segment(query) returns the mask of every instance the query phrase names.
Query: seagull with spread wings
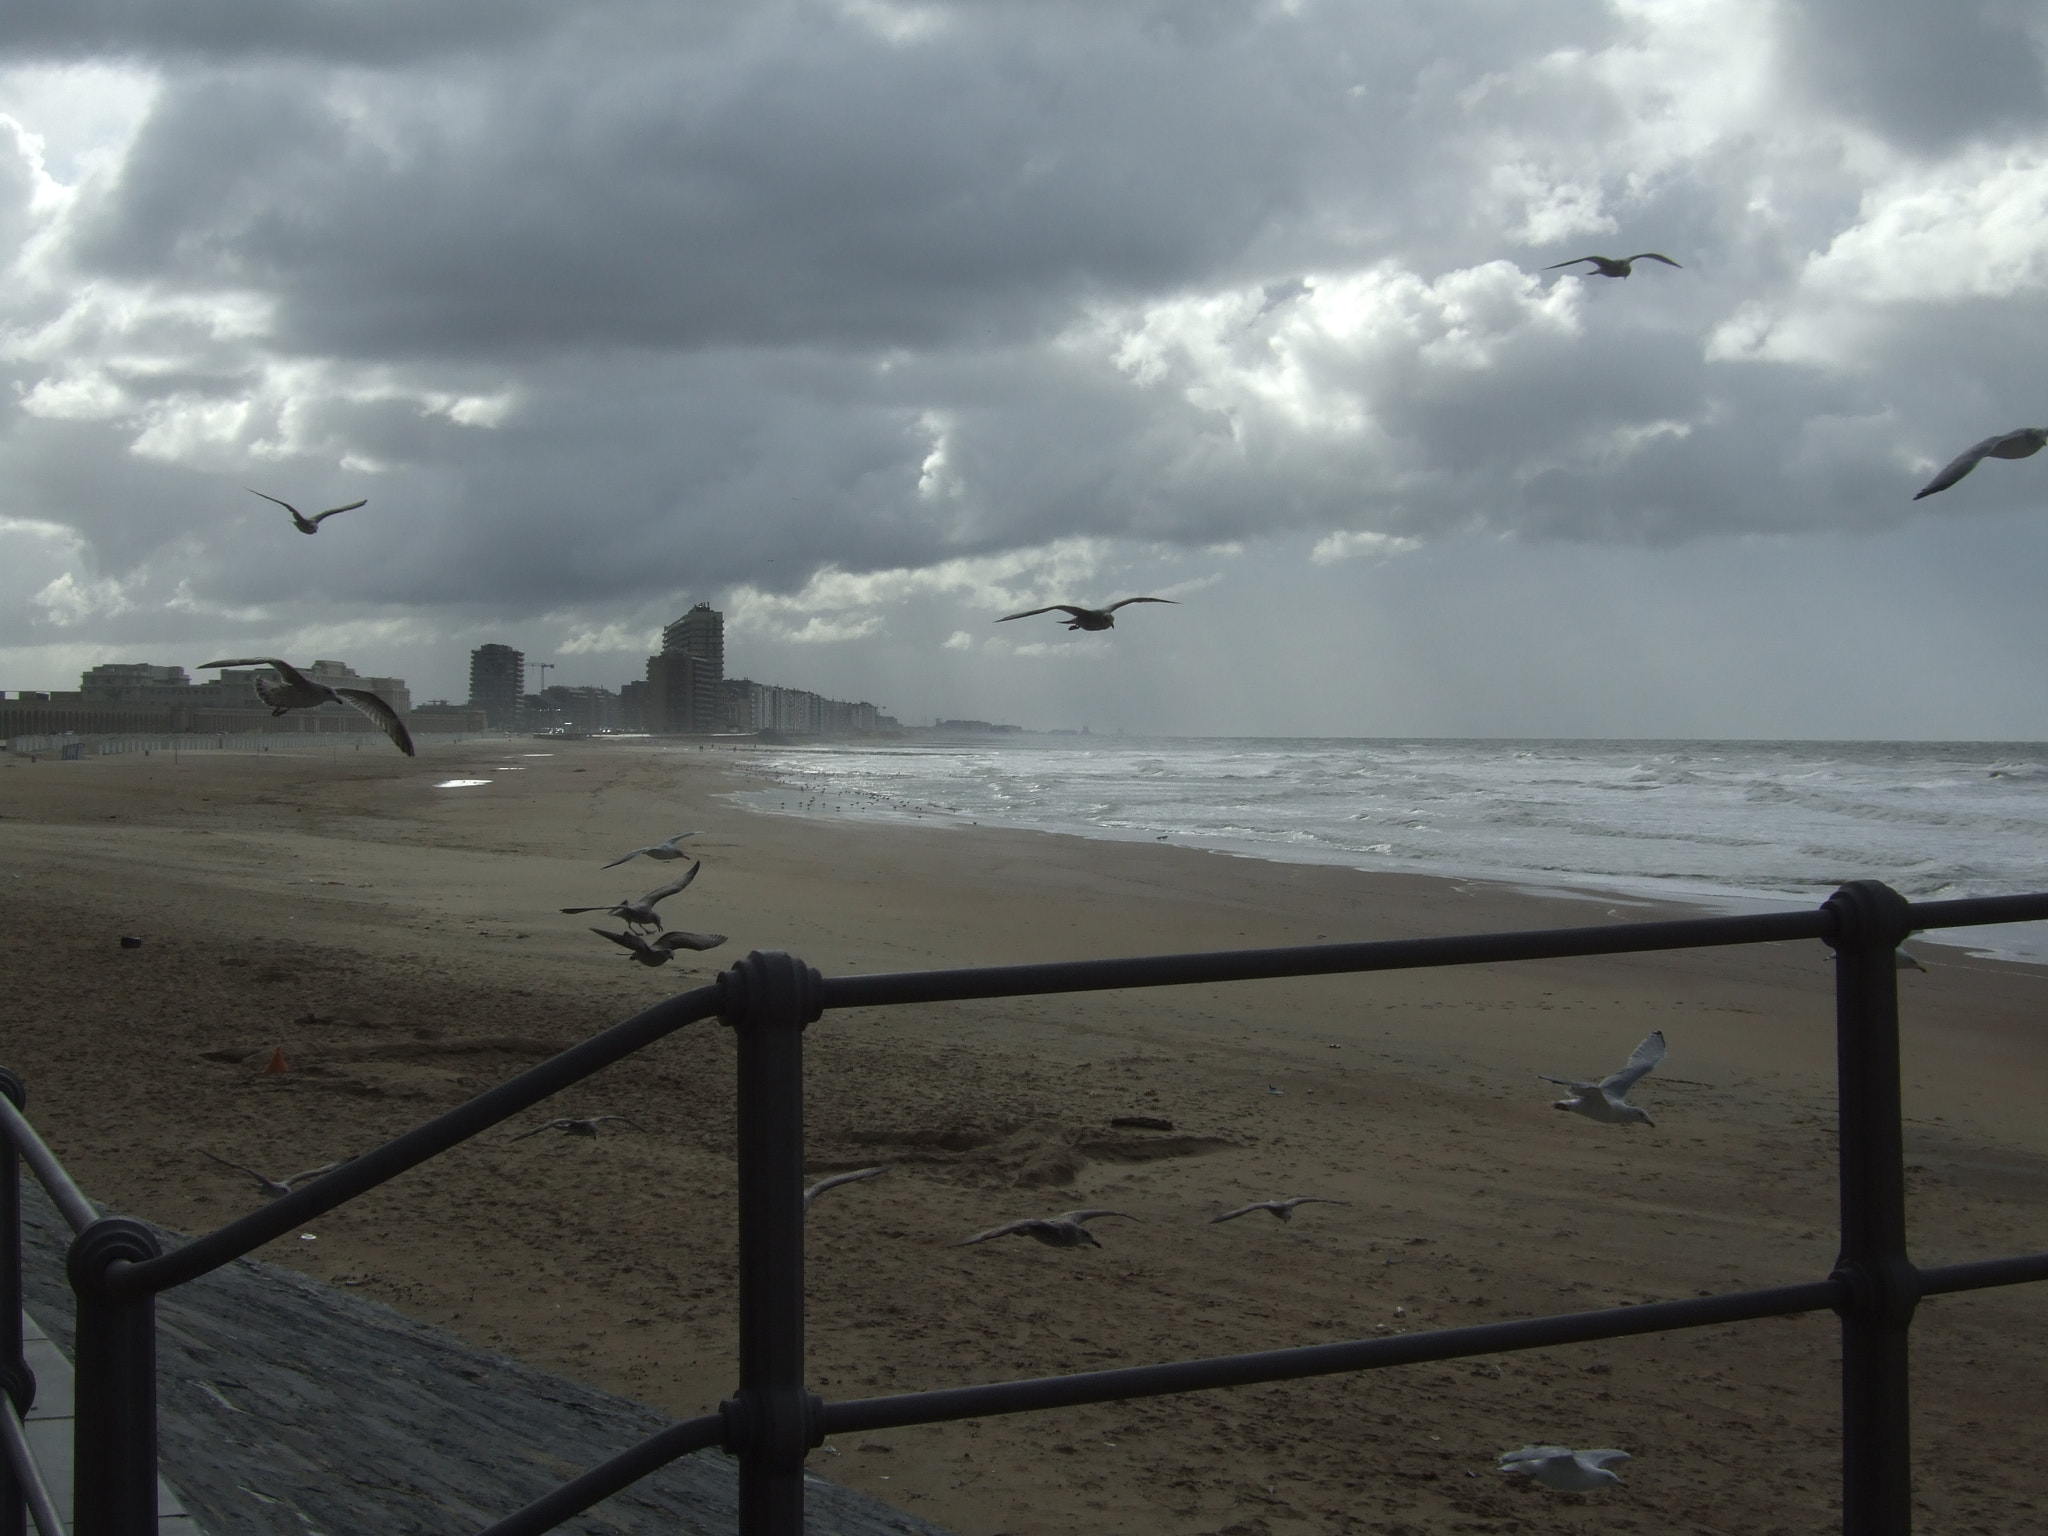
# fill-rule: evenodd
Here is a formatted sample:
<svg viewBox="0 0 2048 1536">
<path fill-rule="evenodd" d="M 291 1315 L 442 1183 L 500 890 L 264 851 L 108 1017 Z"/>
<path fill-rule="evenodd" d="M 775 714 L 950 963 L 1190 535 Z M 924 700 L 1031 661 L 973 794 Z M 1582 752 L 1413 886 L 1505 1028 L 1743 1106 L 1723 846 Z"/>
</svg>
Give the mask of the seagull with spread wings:
<svg viewBox="0 0 2048 1536">
<path fill-rule="evenodd" d="M 511 1137 L 511 1141 L 521 1140 L 549 1131 L 560 1131 L 568 1135 L 594 1138 L 598 1136 L 597 1125 L 610 1121 L 619 1121 L 644 1134 L 644 1129 L 624 1115 L 608 1114 L 582 1118 L 566 1117 L 554 1119 Z"/>
<path fill-rule="evenodd" d="M 1607 1469 L 1614 1463 L 1632 1460 L 1628 1453 L 1615 1449 L 1572 1450 L 1564 1447 L 1530 1445 L 1500 1454 L 1499 1469 L 1506 1473 L 1522 1473 L 1554 1491 L 1578 1493 L 1621 1484 L 1620 1476 Z"/>
<path fill-rule="evenodd" d="M 963 1239 L 950 1246 L 969 1246 L 1009 1235 L 1028 1236 L 1045 1245 L 1060 1248 L 1074 1248 L 1082 1246 L 1102 1246 L 1084 1223 L 1099 1217 L 1112 1216 L 1135 1219 L 1126 1213 L 1105 1209 L 1079 1209 L 1050 1218 L 1031 1218 L 1010 1222 Z"/>
<path fill-rule="evenodd" d="M 309 518 L 303 515 L 292 504 L 250 489 L 250 493 L 284 508 L 290 513 L 294 524 L 299 531 L 308 535 L 316 534 L 322 521 L 337 514 L 357 509 L 367 504 L 367 499 L 325 510 Z"/>
<path fill-rule="evenodd" d="M 1075 605 L 1057 604 L 1004 616 L 996 622 L 1005 622 L 1057 611 L 1071 615 L 1066 625 L 1069 630 L 1102 631 L 1114 628 L 1114 612 L 1122 607 L 1137 603 L 1155 603 L 1174 604 L 1176 600 L 1153 597 L 1134 597 L 1125 599 L 1101 609 L 1093 609 Z"/>
<path fill-rule="evenodd" d="M 315 707 L 332 701 L 347 704 L 373 719 L 406 756 L 416 756 L 415 749 L 403 720 L 386 700 L 366 689 L 335 687 L 309 678 L 284 661 L 274 658 L 225 659 L 203 664 L 201 670 L 250 666 L 269 666 L 278 673 L 283 682 L 274 684 L 259 676 L 254 681 L 255 691 L 276 717 L 295 709 Z"/>
<path fill-rule="evenodd" d="M 666 964 L 678 950 L 704 951 L 715 948 L 727 941 L 726 936 L 673 930 L 663 932 L 651 940 L 634 931 L 616 932 L 593 927 L 592 932 L 600 934 L 632 952 L 632 958 L 642 965 L 656 967 Z"/>
<path fill-rule="evenodd" d="M 573 915 L 595 911 L 604 912 L 632 927 L 661 928 L 662 921 L 655 909 L 660 902 L 688 887 L 702 868 L 699 860 L 683 875 L 669 884 L 646 893 L 636 900 L 625 900 L 613 905 L 559 909 L 565 914 Z"/>
<path fill-rule="evenodd" d="M 1307 1203 L 1329 1203 L 1349 1206 L 1351 1201 L 1321 1197 L 1293 1197 L 1288 1199 L 1259 1201 L 1250 1203 L 1211 1218 L 1210 1225 L 1232 1220 L 1256 1211 L 1266 1211 L 1282 1222 L 1290 1221 L 1294 1208 Z"/>
<path fill-rule="evenodd" d="M 343 1166 L 349 1159 L 339 1159 L 302 1172 L 293 1174 L 281 1180 L 272 1179 L 252 1168 L 230 1161 L 204 1149 L 200 1149 L 203 1155 L 224 1166 L 251 1177 L 266 1196 L 273 1199 L 289 1194 L 296 1185 L 314 1180 Z"/>
<path fill-rule="evenodd" d="M 2025 427 L 1984 439 L 1955 458 L 1911 498 L 1917 500 L 1949 488 L 1971 473 L 1979 462 L 1987 458 L 2016 459 L 2030 457 L 2048 445 L 2048 429 Z"/>
<path fill-rule="evenodd" d="M 882 1165 L 830 1175 L 817 1181 L 803 1191 L 803 1208 L 807 1211 L 818 1196 L 832 1189 L 843 1185 L 872 1179 L 889 1173 L 895 1165 Z"/>
<path fill-rule="evenodd" d="M 1653 260 L 1682 270 L 1679 264 L 1667 256 L 1653 252 L 1644 252 L 1624 258 L 1613 258 L 1597 255 L 1589 255 L 1550 265 L 1543 270 L 1554 270 L 1583 263 L 1591 263 L 1594 271 L 1577 275 L 1627 279 L 1635 262 L 1646 259 Z"/>
<path fill-rule="evenodd" d="M 661 843 L 635 849 L 605 864 L 602 868 L 611 868 L 641 856 L 646 856 L 658 861 L 682 860 L 690 855 L 676 845 L 687 839 L 702 835 L 701 831 L 688 831 L 673 835 Z"/>
<path fill-rule="evenodd" d="M 1622 1069 L 1597 1082 L 1569 1080 L 1540 1075 L 1541 1080 L 1570 1088 L 1574 1096 L 1554 1102 L 1554 1108 L 1578 1113 L 1603 1123 L 1639 1123 L 1655 1126 L 1650 1116 L 1640 1108 L 1626 1102 L 1626 1096 L 1634 1084 L 1665 1060 L 1667 1044 L 1660 1029 L 1654 1032 L 1639 1044 Z"/>
</svg>

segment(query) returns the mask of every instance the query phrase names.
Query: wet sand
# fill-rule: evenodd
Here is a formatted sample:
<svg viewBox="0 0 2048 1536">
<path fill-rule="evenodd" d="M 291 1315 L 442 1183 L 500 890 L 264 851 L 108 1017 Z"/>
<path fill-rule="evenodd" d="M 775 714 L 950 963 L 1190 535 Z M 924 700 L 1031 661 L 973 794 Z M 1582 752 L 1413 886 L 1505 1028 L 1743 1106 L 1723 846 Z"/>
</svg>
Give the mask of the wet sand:
<svg viewBox="0 0 2048 1536">
<path fill-rule="evenodd" d="M 830 1015 L 809 1033 L 808 1155 L 819 1172 L 890 1162 L 896 1172 L 822 1197 L 809 1218 L 812 1382 L 828 1399 L 1346 1338 L 1818 1278 L 1834 1251 L 1832 971 L 1818 943 Z M 756 948 L 787 948 L 828 973 L 1536 927 L 1665 915 L 1667 909 L 1011 831 L 755 814 L 732 804 L 744 757 L 604 744 L 513 742 L 385 753 L 0 762 L 0 947 L 7 979 L 1 1060 L 29 1080 L 31 1116 L 91 1194 L 109 1206 L 194 1232 L 253 1207 L 261 1195 L 199 1148 L 281 1175 L 366 1148 Z M 886 1434 L 814 1452 L 811 1467 L 972 1536 L 1091 1530 L 1141 1533 L 1507 1530 L 1825 1531 L 1837 1522 L 1836 1323 L 1829 1316 Z M 684 1416 L 707 1411 L 734 1386 L 732 1042 L 708 1024 L 693 1028 L 264 1252 L 492 1347 Z M 1901 976 L 1914 1256 L 1930 1264 L 2048 1247 L 2048 973 L 1925 946 L 1930 974 Z M 2039 1396 L 2048 1365 L 2048 1293 L 2037 1287 L 1926 1302 L 1914 1333 L 1919 1530 L 2018 1530 L 2040 1521 Z M 643 892 L 678 867 L 603 860 L 690 826 L 702 876 L 662 909 L 673 925 L 730 934 L 725 948 L 649 972 L 556 908 Z M 1636 1093 L 1656 1128 L 1603 1126 L 1554 1112 L 1538 1073 L 1602 1075 L 1660 1027 L 1671 1057 Z M 1497 1475 L 1492 1457 L 1529 1440 L 1628 1448 L 1622 1489 L 1561 1497 Z M 1085 1204 L 1132 1212 L 1097 1223 L 1102 1249 L 947 1245 L 996 1222 Z M 1247 1200 L 1298 1193 L 1351 1201 L 1211 1227 L 1209 1216 Z M 594 1139 L 511 1135 L 554 1114 L 625 1114 Z M 1171 1120 L 1171 1133 L 1111 1126 L 1130 1114 Z M 292 1070 L 258 1071 L 280 1045 Z"/>
</svg>

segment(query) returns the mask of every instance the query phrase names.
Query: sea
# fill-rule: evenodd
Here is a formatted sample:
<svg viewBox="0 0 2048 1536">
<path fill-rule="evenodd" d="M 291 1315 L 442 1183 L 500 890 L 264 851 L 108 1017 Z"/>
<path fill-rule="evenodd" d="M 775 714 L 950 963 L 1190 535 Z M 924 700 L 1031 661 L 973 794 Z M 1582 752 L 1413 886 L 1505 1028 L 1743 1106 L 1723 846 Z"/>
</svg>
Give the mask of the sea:
<svg viewBox="0 0 2048 1536">
<path fill-rule="evenodd" d="M 2048 744 L 1155 738 L 1017 734 L 924 742 L 772 748 L 753 759 L 776 786 L 739 797 L 754 809 L 775 814 L 1010 826 L 1113 840 L 1160 841 L 1244 857 L 1485 880 L 1548 893 L 1672 899 L 1723 912 L 1815 905 L 1847 879 L 1879 878 L 1914 900 L 2048 890 Z M 1984 955 L 2048 964 L 2048 923 L 1927 934 Z"/>
</svg>

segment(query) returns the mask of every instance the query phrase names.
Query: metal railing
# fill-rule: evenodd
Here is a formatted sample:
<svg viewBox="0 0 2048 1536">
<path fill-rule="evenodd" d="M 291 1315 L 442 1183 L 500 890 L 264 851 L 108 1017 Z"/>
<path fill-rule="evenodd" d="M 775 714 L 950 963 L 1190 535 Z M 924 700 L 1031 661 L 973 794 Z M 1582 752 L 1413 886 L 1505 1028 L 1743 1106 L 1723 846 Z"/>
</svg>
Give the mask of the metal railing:
<svg viewBox="0 0 2048 1536">
<path fill-rule="evenodd" d="M 75 1512 L 77 1536 L 147 1536 L 156 1523 L 155 1296 L 241 1257 L 689 1024 L 717 1017 L 738 1037 L 739 1389 L 716 1413 L 674 1424 L 496 1524 L 484 1536 L 538 1536 L 686 1453 L 719 1446 L 739 1458 L 739 1529 L 743 1536 L 802 1536 L 805 1457 L 825 1436 L 1358 1371 L 1829 1310 L 1841 1316 L 1843 1528 L 1850 1536 L 1905 1536 L 1911 1525 L 1907 1338 L 1920 1297 L 2048 1279 L 2048 1253 L 1925 1269 L 1912 1265 L 1906 1239 L 1895 948 L 1911 931 L 2048 919 L 2048 894 L 1912 904 L 1879 882 L 1852 882 L 1816 910 L 1515 933 L 827 978 L 787 954 L 754 952 L 715 980 L 621 1023 L 256 1211 L 166 1254 L 142 1222 L 96 1213 L 23 1117 L 20 1081 L 0 1072 L 0 1128 L 76 1232 L 66 1267 L 77 1301 Z M 1810 940 L 1835 949 L 1841 1241 L 1833 1271 L 1811 1282 L 1673 1301 L 1356 1341 L 828 1403 L 805 1386 L 803 1036 L 827 1010 Z M 20 1347 L 20 1226 L 16 1157 L 6 1156 L 0 1194 L 0 1383 L 23 1414 L 35 1392 Z M 25 1492 L 11 1466 L 0 1466 L 0 1536 L 21 1534 Z"/>
</svg>

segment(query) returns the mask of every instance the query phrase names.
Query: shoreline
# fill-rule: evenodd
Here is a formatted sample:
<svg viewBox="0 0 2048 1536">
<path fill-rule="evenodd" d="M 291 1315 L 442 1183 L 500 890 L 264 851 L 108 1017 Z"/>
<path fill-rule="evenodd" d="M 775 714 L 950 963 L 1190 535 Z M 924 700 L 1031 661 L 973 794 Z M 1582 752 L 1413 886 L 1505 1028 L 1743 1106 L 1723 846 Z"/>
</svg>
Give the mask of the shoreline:
<svg viewBox="0 0 2048 1536">
<path fill-rule="evenodd" d="M 808 1165 L 817 1172 L 887 1163 L 894 1172 L 821 1198 L 808 1226 L 813 1388 L 831 1399 L 1345 1338 L 1815 1277 L 1834 1251 L 1832 975 L 1816 943 L 848 1012 L 806 1032 Z M 31 1118 L 94 1199 L 182 1231 L 208 1230 L 261 1199 L 201 1148 L 277 1175 L 373 1145 L 721 968 L 751 948 L 785 947 L 826 972 L 895 970 L 1578 924 L 1586 905 L 1419 874 L 1380 875 L 989 826 L 913 828 L 735 812 L 720 797 L 747 775 L 746 756 L 500 741 L 429 752 L 0 766 L 0 936 L 11 980 L 4 1063 L 29 1081 Z M 1531 1439 L 1622 1445 L 1637 1457 L 1601 1511 L 1657 1527 L 1823 1527 L 1833 1495 L 1832 1319 L 1663 1339 L 1004 1419 L 840 1441 L 808 1466 L 969 1536 L 1122 1529 L 1134 1536 L 1347 1531 L 1363 1520 L 1441 1531 L 1474 1518 L 1577 1532 L 1585 1510 L 1499 1479 L 1492 1456 Z M 730 1394 L 736 1321 L 730 1035 L 709 1025 L 671 1038 L 259 1254 L 530 1362 L 685 1417 Z M 1915 1258 L 1928 1264 L 2029 1250 L 2048 1215 L 2042 972 L 1942 953 L 1930 974 L 1901 976 Z M 2000 1406 L 2048 1367 L 2039 1301 L 2018 1290 L 1926 1305 L 1915 1335 L 1919 1496 L 2010 1529 L 2040 1493 L 2024 1419 Z M 703 874 L 663 915 L 732 936 L 724 948 L 648 972 L 555 909 L 656 886 L 672 867 L 598 868 L 618 852 L 694 826 Z M 1610 1071 L 1652 1027 L 1668 1034 L 1671 1060 L 1640 1087 L 1656 1128 L 1602 1126 L 1553 1112 L 1544 1074 Z M 1100 1251 L 952 1242 L 1000 1221 L 1091 1204 L 1141 1218 L 1102 1224 Z M 1279 1222 L 1208 1224 L 1221 1208 L 1287 1193 L 1350 1200 Z M 625 1114 L 596 1138 L 512 1137 L 552 1115 Z M 1176 1125 L 1164 1153 L 1109 1122 L 1135 1113 Z M 280 1045 L 292 1071 L 259 1071 Z"/>
</svg>

